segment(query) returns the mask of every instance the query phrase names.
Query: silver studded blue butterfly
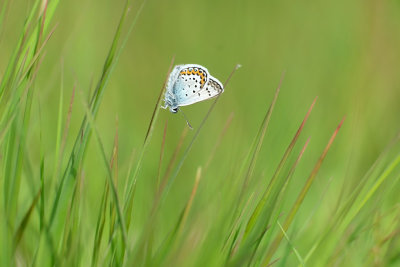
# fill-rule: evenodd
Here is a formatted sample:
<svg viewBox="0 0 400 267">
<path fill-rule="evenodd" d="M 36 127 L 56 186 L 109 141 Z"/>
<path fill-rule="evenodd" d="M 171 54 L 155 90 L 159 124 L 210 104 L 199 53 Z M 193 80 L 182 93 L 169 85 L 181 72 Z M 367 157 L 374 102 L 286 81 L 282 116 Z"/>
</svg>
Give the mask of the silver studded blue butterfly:
<svg viewBox="0 0 400 267">
<path fill-rule="evenodd" d="M 222 83 L 217 79 L 210 75 L 207 69 L 202 66 L 194 64 L 187 64 L 175 66 L 169 77 L 164 98 L 165 103 L 163 107 L 164 109 L 169 108 L 172 113 L 176 113 L 180 106 L 184 106 L 189 105 L 215 97 L 222 93 L 224 91 Z"/>
</svg>

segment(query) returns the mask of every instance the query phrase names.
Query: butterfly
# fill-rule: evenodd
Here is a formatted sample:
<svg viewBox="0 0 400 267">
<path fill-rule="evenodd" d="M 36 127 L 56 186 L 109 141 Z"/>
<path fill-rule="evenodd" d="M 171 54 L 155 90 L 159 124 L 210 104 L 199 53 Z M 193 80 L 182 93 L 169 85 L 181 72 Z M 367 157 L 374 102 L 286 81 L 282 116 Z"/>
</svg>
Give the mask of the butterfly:
<svg viewBox="0 0 400 267">
<path fill-rule="evenodd" d="M 224 91 L 222 83 L 217 79 L 210 75 L 208 70 L 204 66 L 193 64 L 176 65 L 169 76 L 164 99 L 165 102 L 163 108 L 165 109 L 169 107 L 169 110 L 173 113 L 177 113 L 180 106 L 186 106 L 218 96 L 220 94 Z"/>
</svg>

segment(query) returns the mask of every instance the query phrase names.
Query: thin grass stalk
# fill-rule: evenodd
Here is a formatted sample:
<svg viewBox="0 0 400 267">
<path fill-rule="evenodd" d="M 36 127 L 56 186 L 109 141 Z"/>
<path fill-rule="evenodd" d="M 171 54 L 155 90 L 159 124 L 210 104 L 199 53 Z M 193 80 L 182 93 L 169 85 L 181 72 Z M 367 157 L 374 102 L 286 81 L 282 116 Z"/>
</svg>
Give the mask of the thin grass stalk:
<svg viewBox="0 0 400 267">
<path fill-rule="evenodd" d="M 195 181 L 192 191 L 188 200 L 172 232 L 166 239 L 163 243 L 156 256 L 152 265 L 159 266 L 169 251 L 174 253 L 172 254 L 178 253 L 176 252 L 178 245 L 178 240 L 182 235 L 183 229 L 186 223 L 189 213 L 191 209 L 194 198 L 196 194 L 201 177 L 202 173 L 202 168 L 198 167 L 196 174 Z M 170 254 L 170 258 L 174 258 L 174 256 Z"/>
<path fill-rule="evenodd" d="M 259 133 L 255 147 L 255 149 L 251 157 L 250 163 L 245 176 L 241 192 L 239 198 L 240 199 L 241 199 L 248 185 L 250 179 L 253 173 L 259 153 L 261 149 L 266 132 L 269 124 L 273 109 L 274 109 L 283 81 L 285 73 L 286 72 L 284 72 L 281 77 L 280 81 L 274 95 L 274 97 L 267 112 L 261 125 Z"/>
<path fill-rule="evenodd" d="M 367 203 L 382 184 L 395 169 L 400 163 L 400 154 L 396 156 L 396 157 L 387 167 L 383 172 L 377 179 L 362 199 L 360 203 L 356 206 L 355 210 L 351 214 L 351 215 L 347 217 L 343 224 L 347 227 L 350 224 L 365 205 Z"/>
<path fill-rule="evenodd" d="M 266 190 L 263 195 L 251 217 L 246 227 L 245 234 L 244 238 L 248 237 L 247 236 L 253 228 L 255 224 L 257 219 L 265 205 L 268 199 L 281 172 L 299 137 L 310 114 L 316 102 L 317 98 L 315 98 L 305 116 L 302 122 L 292 140 L 285 152 L 268 185 Z"/>
<path fill-rule="evenodd" d="M 17 205 L 20 187 L 21 177 L 22 171 L 22 167 L 25 151 L 25 145 L 26 141 L 25 137 L 29 127 L 30 116 L 32 101 L 33 92 L 30 90 L 26 98 L 22 121 L 18 135 L 19 139 L 15 147 L 17 151 L 14 160 L 13 160 L 15 165 L 13 175 L 8 177 L 7 180 L 10 179 L 9 195 L 8 204 L 9 202 L 8 211 L 8 220 L 12 226 L 17 213 Z M 25 75 L 24 79 L 33 81 L 34 78 L 33 73 L 36 73 L 39 64 L 32 65 L 31 73 Z M 38 45 L 40 41 L 38 38 L 36 41 L 36 45 Z M 43 22 L 45 18 L 45 13 L 44 11 Z M 37 27 L 43 27 L 43 24 Z M 36 53 L 36 51 L 33 52 Z"/>
<path fill-rule="evenodd" d="M 59 98 L 58 109 L 57 124 L 55 150 L 55 156 L 54 169 L 52 177 L 55 177 L 58 172 L 58 167 L 60 155 L 60 150 L 62 134 L 62 130 L 63 110 L 64 90 L 64 63 L 62 60 L 61 65 L 60 85 Z M 73 95 L 74 93 L 74 88 L 73 90 Z M 57 179 L 52 179 L 55 180 Z"/>
<path fill-rule="evenodd" d="M 127 220 L 126 224 L 129 228 L 132 211 L 133 203 L 134 192 L 139 172 L 145 152 L 150 140 L 155 126 L 154 126 L 159 114 L 162 98 L 168 78 L 173 66 L 175 57 L 173 57 L 170 64 L 168 72 L 163 85 L 160 91 L 150 122 L 142 147 L 135 170 L 132 177 L 128 177 L 128 186 L 127 193 L 125 197 L 124 206 L 124 212 L 126 215 Z"/>
<path fill-rule="evenodd" d="M 23 236 L 24 233 L 27 226 L 32 213 L 35 207 L 39 200 L 41 195 L 42 189 L 39 189 L 38 193 L 37 193 L 32 202 L 29 208 L 23 217 L 23 218 L 16 231 L 15 235 L 14 236 L 13 249 L 14 253 L 16 249 Z"/>
<path fill-rule="evenodd" d="M 187 156 L 199 134 L 201 130 L 215 106 L 221 95 L 220 93 L 215 99 L 211 105 L 209 109 L 196 131 L 191 141 L 187 147 L 185 151 L 174 172 L 168 181 L 164 192 L 162 196 L 162 199 L 166 199 L 165 198 L 168 194 L 170 189 L 182 166 Z M 226 88 L 231 78 L 236 71 L 240 66 L 241 65 L 237 64 L 232 71 L 225 82 L 223 87 Z"/>
<path fill-rule="evenodd" d="M 204 172 L 207 170 L 214 157 L 217 150 L 217 149 L 221 143 L 223 138 L 225 135 L 232 121 L 234 115 L 233 111 L 229 116 L 214 146 L 206 163 L 204 168 Z"/>
<path fill-rule="evenodd" d="M 90 126 L 93 130 L 96 140 L 99 146 L 102 158 L 106 167 L 108 183 L 110 187 L 115 207 L 117 211 L 118 219 L 122 234 L 123 243 L 126 248 L 127 240 L 127 232 L 125 224 L 125 220 L 123 215 L 121 206 L 119 200 L 117 189 L 114 183 L 112 171 L 106 156 L 104 146 L 101 140 L 97 129 L 94 123 L 94 119 L 90 111 L 89 107 L 84 104 L 86 108 L 86 116 L 88 120 Z"/>
<path fill-rule="evenodd" d="M 161 169 L 164 156 L 164 152 L 166 136 L 167 128 L 168 124 L 168 120 L 166 120 L 165 123 L 163 135 L 161 145 L 159 161 L 158 171 L 157 178 L 156 187 L 156 191 L 157 191 L 160 185 L 161 173 Z"/>
<path fill-rule="evenodd" d="M 257 148 L 263 141 L 263 135 L 264 137 L 269 124 L 269 120 L 278 97 L 280 91 L 282 80 L 283 82 L 284 73 L 283 73 L 280 80 L 278 86 L 275 91 L 274 97 L 264 118 L 262 122 L 255 138 L 253 141 L 251 146 L 239 170 L 239 177 L 244 175 L 244 179 L 242 183 L 238 199 L 237 199 L 234 210 L 232 220 L 233 222 L 239 215 L 240 211 L 240 207 L 243 198 L 245 194 L 245 188 L 246 188 L 250 178 L 249 174 L 250 174 L 252 168 L 251 166 L 255 164 L 254 162 L 257 158 L 255 155 Z M 247 173 L 244 173 L 245 169 L 248 164 Z M 233 239 L 233 243 L 237 240 Z"/>
<path fill-rule="evenodd" d="M 155 220 L 154 217 L 158 208 L 159 204 L 163 202 L 168 193 L 170 187 L 179 172 L 180 169 L 189 152 L 201 129 L 215 105 L 220 95 L 218 95 L 215 99 L 196 132 L 190 143 L 186 149 L 178 165 L 175 170 L 175 171 L 169 179 L 162 179 L 166 182 L 165 187 L 163 181 L 160 186 L 159 193 L 154 202 L 153 207 L 150 213 L 148 221 L 143 232 L 142 233 L 136 246 L 138 249 L 132 258 L 134 262 L 137 262 L 138 256 L 139 258 L 143 249 L 143 244 L 147 241 L 149 237 L 150 231 Z M 236 65 L 224 85 L 224 89 L 234 73 L 241 65 Z M 156 108 L 159 106 L 160 96 L 157 102 L 158 104 Z M 164 91 L 165 83 L 162 90 L 162 94 Z M 168 79 L 169 74 L 166 78 Z M 153 119 L 150 123 L 152 124 Z M 171 67 L 169 72 L 170 74 Z"/>
<path fill-rule="evenodd" d="M 83 120 L 77 137 L 76 138 L 69 160 L 58 186 L 49 221 L 49 227 L 52 228 L 59 206 L 59 202 L 65 190 L 70 191 L 70 187 L 69 180 L 76 177 L 76 170 L 78 165 L 83 159 L 87 144 L 90 138 L 90 128 L 87 121 L 88 119 L 86 114 Z M 102 74 L 99 80 L 96 88 L 91 99 L 90 106 L 91 115 L 95 118 L 103 95 L 110 76 L 117 62 L 122 49 L 122 48 L 116 53 L 118 43 L 121 33 L 122 27 L 125 21 L 129 9 L 128 5 L 127 1 L 117 28 L 113 41 L 103 68 Z"/>
<path fill-rule="evenodd" d="M 264 226 L 268 230 L 263 233 L 261 238 L 259 238 L 257 242 L 251 258 L 249 263 L 253 262 L 257 252 L 262 250 L 260 247 L 261 243 L 265 238 L 267 242 L 270 240 L 264 237 L 270 235 L 274 232 L 275 226 L 282 214 L 282 209 L 284 196 L 286 192 L 288 186 L 293 176 L 298 164 L 300 161 L 305 151 L 309 144 L 310 138 L 308 138 L 305 143 L 296 159 L 288 173 L 285 180 L 283 180 L 283 186 L 280 182 L 277 187 L 279 188 L 270 201 L 277 204 L 273 205 L 275 206 L 279 205 L 280 206 L 274 209 L 277 209 L 276 214 L 272 220 L 271 225 L 269 224 L 272 214 L 268 218 Z M 271 227 L 273 229 L 268 229 Z"/>
<path fill-rule="evenodd" d="M 31 26 L 32 21 L 36 11 L 39 1 L 36 1 L 29 14 L 24 25 L 21 36 L 11 57 L 8 65 L 2 77 L 0 85 L 0 105 L 3 100 L 4 93 L 6 88 L 11 86 L 10 85 L 13 80 L 13 77 L 20 64 L 19 65 L 21 55 L 24 55 L 26 52 L 26 44 L 28 37 L 29 33 L 29 29 Z"/>
<path fill-rule="evenodd" d="M 320 236 L 320 237 L 314 244 L 305 257 L 305 261 L 306 263 L 323 241 L 327 239 L 329 235 L 340 223 L 349 212 L 354 203 L 367 182 L 371 177 L 372 174 L 375 170 L 382 162 L 394 145 L 400 141 L 400 133 L 398 133 L 393 140 L 391 140 L 382 153 L 378 157 L 362 178 L 360 182 L 352 192 L 344 204 L 335 215 L 335 217 L 331 219 L 329 224 L 324 232 Z"/>
<path fill-rule="evenodd" d="M 277 224 L 282 232 L 282 233 L 287 241 L 288 243 L 288 244 L 293 251 L 296 256 L 297 260 L 298 259 L 300 266 L 305 266 L 304 261 L 297 249 L 294 246 L 290 239 L 285 230 L 278 221 Z"/>
<path fill-rule="evenodd" d="M 283 227 L 284 231 L 287 231 L 293 220 L 297 212 L 313 182 L 330 148 L 344 121 L 344 118 L 343 118 L 328 142 L 328 143 L 316 164 L 305 184 L 297 199 L 294 204 L 285 221 L 284 222 Z M 271 260 L 271 259 L 278 247 L 283 237 L 283 233 L 279 233 L 275 238 L 266 254 L 263 264 L 264 265 L 268 264 Z"/>
<path fill-rule="evenodd" d="M 109 192 L 109 188 L 108 183 L 106 180 L 103 193 L 101 198 L 100 207 L 96 224 L 95 236 L 94 239 L 92 255 L 91 266 L 94 266 L 93 267 L 98 265 L 98 261 L 100 249 L 101 242 L 104 230 L 105 223 L 106 217 L 107 205 L 107 201 Z"/>
</svg>

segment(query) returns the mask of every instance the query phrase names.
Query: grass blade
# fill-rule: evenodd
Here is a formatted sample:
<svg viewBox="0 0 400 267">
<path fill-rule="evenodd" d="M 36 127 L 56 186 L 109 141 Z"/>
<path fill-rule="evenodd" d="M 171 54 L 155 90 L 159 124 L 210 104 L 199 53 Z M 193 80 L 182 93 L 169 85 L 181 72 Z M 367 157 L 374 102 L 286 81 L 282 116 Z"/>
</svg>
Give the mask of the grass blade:
<svg viewBox="0 0 400 267">
<path fill-rule="evenodd" d="M 132 211 L 134 192 L 139 172 L 145 152 L 151 138 L 152 133 L 154 129 L 154 126 L 159 114 L 162 97 L 164 93 L 169 74 L 172 70 L 174 62 L 174 58 L 173 56 L 169 67 L 168 74 L 160 91 L 149 125 L 140 154 L 138 160 L 135 170 L 132 177 L 128 177 L 128 184 L 124 204 L 124 211 L 127 220 L 126 224 L 129 228 Z"/>
<path fill-rule="evenodd" d="M 90 111 L 88 106 L 85 105 L 86 109 L 86 116 L 88 119 L 89 125 L 92 129 L 99 147 L 104 164 L 106 167 L 108 183 L 111 189 L 111 191 L 115 207 L 117 211 L 118 219 L 119 224 L 122 232 L 122 236 L 124 245 L 125 247 L 127 244 L 127 232 L 125 224 L 125 220 L 123 214 L 119 201 L 117 189 L 114 183 L 113 176 L 110 164 L 109 163 L 106 156 L 104 146 L 101 140 L 97 129 L 94 123 L 94 119 Z"/>
<path fill-rule="evenodd" d="M 169 190 L 178 174 L 195 141 L 201 130 L 215 106 L 221 94 L 220 93 L 215 99 L 196 131 L 191 141 L 185 151 L 174 172 L 168 181 L 168 183 L 166 186 L 164 193 L 162 197 L 164 199 L 168 194 Z M 236 71 L 240 66 L 238 63 L 234 68 L 225 82 L 223 87 L 226 88 L 231 78 Z"/>
<path fill-rule="evenodd" d="M 291 142 L 285 152 L 274 174 L 269 183 L 265 192 L 264 193 L 262 198 L 258 204 L 249 221 L 247 225 L 245 233 L 245 238 L 253 228 L 261 211 L 266 205 L 267 201 L 270 196 L 278 177 L 282 170 L 298 139 L 311 112 L 316 102 L 317 98 L 315 98 L 304 118 L 301 124 Z"/>
<path fill-rule="evenodd" d="M 66 202 L 70 193 L 71 185 L 70 179 L 74 179 L 76 176 L 76 170 L 78 169 L 78 165 L 82 162 L 88 141 L 89 141 L 91 132 L 87 120 L 89 119 L 85 116 L 81 124 L 80 130 L 77 136 L 67 165 L 58 187 L 54 202 L 53 203 L 52 210 L 49 221 L 49 227 L 52 227 L 59 209 L 60 201 L 61 199 L 64 204 Z M 90 104 L 91 117 L 95 118 L 102 99 L 103 94 L 112 72 L 118 60 L 122 47 L 116 55 L 117 48 L 121 33 L 122 27 L 125 21 L 129 9 L 127 1 L 125 6 L 117 28 L 108 54 L 104 65 L 102 73 L 92 97 Z"/>
<path fill-rule="evenodd" d="M 294 204 L 285 221 L 283 225 L 284 231 L 287 231 L 293 220 L 298 210 L 313 182 L 333 142 L 345 119 L 343 118 L 328 142 L 328 143 L 316 164 L 298 197 Z M 280 242 L 283 237 L 283 233 L 277 235 L 266 254 L 263 265 L 267 265 L 271 260 L 271 259 L 278 247 Z"/>
<path fill-rule="evenodd" d="M 15 251 L 22 237 L 27 225 L 32 213 L 32 212 L 41 196 L 42 189 L 40 189 L 33 200 L 28 210 L 25 214 L 14 236 L 14 245 L 13 250 Z"/>
</svg>

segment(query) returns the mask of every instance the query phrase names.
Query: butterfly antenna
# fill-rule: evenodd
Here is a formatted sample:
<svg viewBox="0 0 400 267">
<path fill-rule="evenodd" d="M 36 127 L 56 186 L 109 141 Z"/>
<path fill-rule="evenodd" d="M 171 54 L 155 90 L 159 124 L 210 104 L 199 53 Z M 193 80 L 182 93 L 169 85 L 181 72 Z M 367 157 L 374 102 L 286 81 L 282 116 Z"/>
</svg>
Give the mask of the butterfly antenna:
<svg viewBox="0 0 400 267">
<path fill-rule="evenodd" d="M 189 122 L 186 116 L 183 111 L 179 108 L 178 109 L 181 113 L 186 121 L 187 124 L 190 129 L 193 130 L 193 128 Z"/>
</svg>

